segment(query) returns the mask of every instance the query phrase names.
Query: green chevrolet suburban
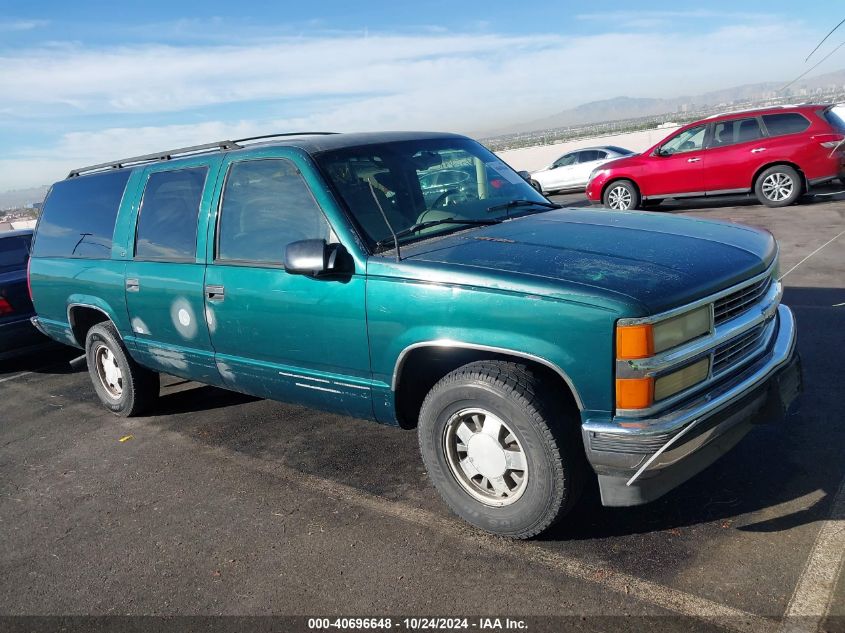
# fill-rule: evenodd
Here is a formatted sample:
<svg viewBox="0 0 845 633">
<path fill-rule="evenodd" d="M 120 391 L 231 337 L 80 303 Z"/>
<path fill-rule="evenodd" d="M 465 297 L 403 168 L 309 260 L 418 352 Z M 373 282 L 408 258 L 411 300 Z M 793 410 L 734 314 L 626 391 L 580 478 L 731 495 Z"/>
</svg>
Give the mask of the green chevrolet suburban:
<svg viewBox="0 0 845 633">
<path fill-rule="evenodd" d="M 120 416 L 154 411 L 161 372 L 241 392 L 417 430 L 422 457 L 432 481 L 450 508 L 470 523 L 497 534 L 524 539 L 539 534 L 572 509 L 588 477 L 596 476 L 605 506 L 628 506 L 652 501 L 700 471 L 737 443 L 754 423 L 780 418 L 802 387 L 793 313 L 781 303 L 777 244 L 770 234 L 739 225 L 650 213 L 558 208 L 482 145 L 456 134 L 408 133 L 278 135 L 198 146 L 77 169 L 50 189 L 36 232 L 29 274 L 36 326 L 50 337 L 85 349 L 93 387 L 104 405 Z"/>
</svg>

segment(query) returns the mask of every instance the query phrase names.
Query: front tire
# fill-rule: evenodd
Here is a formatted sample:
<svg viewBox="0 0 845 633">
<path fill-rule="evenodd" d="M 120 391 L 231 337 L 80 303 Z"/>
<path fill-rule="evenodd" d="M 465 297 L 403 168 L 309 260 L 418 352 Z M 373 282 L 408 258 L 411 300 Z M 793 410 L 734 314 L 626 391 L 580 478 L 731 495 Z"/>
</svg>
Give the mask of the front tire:
<svg viewBox="0 0 845 633">
<path fill-rule="evenodd" d="M 103 404 L 114 413 L 122 417 L 137 416 L 150 409 L 158 398 L 160 389 L 159 374 L 140 366 L 129 356 L 114 325 L 108 321 L 92 326 L 86 336 L 86 356 L 89 372 L 95 391 Z"/>
<path fill-rule="evenodd" d="M 788 206 L 796 202 L 803 192 L 803 185 L 801 176 L 795 169 L 787 165 L 776 165 L 763 171 L 756 180 L 754 190 L 759 202 L 767 207 L 776 208 Z"/>
<path fill-rule="evenodd" d="M 603 197 L 603 203 L 605 207 L 614 210 L 633 210 L 639 208 L 641 200 L 639 192 L 633 182 L 626 180 L 620 180 L 610 183 L 606 188 Z"/>
<path fill-rule="evenodd" d="M 559 403 L 560 395 L 549 388 L 523 364 L 495 361 L 481 361 L 466 365 L 448 374 L 431 389 L 421 408 L 418 431 L 421 453 L 431 480 L 448 506 L 464 520 L 486 531 L 503 536 L 522 539 L 536 536 L 550 527 L 570 510 L 580 494 L 584 468 L 579 436 L 573 432 L 576 423 Z"/>
</svg>

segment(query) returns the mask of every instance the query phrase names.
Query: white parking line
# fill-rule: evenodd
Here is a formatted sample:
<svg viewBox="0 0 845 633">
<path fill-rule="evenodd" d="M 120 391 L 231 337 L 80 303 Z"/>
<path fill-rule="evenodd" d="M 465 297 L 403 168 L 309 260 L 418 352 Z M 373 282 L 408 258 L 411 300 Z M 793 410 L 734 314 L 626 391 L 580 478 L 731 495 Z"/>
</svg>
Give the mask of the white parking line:
<svg viewBox="0 0 845 633">
<path fill-rule="evenodd" d="M 49 365 L 40 367 L 33 370 L 18 373 L 11 376 L 0 378 L 0 383 L 1 383 L 13 380 L 29 375 L 40 372 L 51 367 L 55 367 L 62 363 L 53 363 Z M 72 368 L 77 369 L 80 365 L 80 361 L 84 362 L 86 358 L 86 355 L 82 355 L 67 362 Z"/>
<path fill-rule="evenodd" d="M 0 383 L 16 379 L 24 376 L 32 374 L 40 370 L 33 370 L 19 373 L 11 376 L 0 378 Z"/>
<path fill-rule="evenodd" d="M 587 581 L 625 596 L 682 615 L 697 618 L 724 628 L 745 633 L 767 633 L 777 626 L 776 620 L 756 615 L 660 584 L 608 568 L 570 558 L 531 542 L 515 542 L 484 534 L 457 520 L 386 499 L 334 481 L 307 474 L 276 464 L 269 464 L 219 448 L 221 455 L 241 462 L 250 469 L 258 469 L 273 475 L 278 475 L 337 501 L 349 503 L 381 515 L 387 515 L 403 521 L 449 534 L 453 538 L 458 536 L 500 556 L 541 565 L 551 570 L 579 580 Z"/>
<path fill-rule="evenodd" d="M 823 522 L 805 566 L 788 605 L 780 630 L 782 633 L 815 632 L 829 613 L 837 580 L 845 560 L 845 479 L 843 479 L 834 499 L 829 519 Z"/>
</svg>

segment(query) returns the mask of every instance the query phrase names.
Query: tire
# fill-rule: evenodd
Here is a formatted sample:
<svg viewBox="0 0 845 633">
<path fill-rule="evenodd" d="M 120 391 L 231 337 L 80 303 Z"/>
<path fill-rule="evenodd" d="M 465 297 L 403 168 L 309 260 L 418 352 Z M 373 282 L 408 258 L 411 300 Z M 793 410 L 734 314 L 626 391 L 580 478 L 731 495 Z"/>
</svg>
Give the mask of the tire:
<svg viewBox="0 0 845 633">
<path fill-rule="evenodd" d="M 159 396 L 160 385 L 158 374 L 137 364 L 128 354 L 112 322 L 103 322 L 93 326 L 86 335 L 85 348 L 89 373 L 96 393 L 105 407 L 120 416 L 127 417 L 139 415 L 150 409 Z"/>
<path fill-rule="evenodd" d="M 610 183 L 606 188 L 602 197 L 603 204 L 606 208 L 616 210 L 633 210 L 639 208 L 641 200 L 639 192 L 633 182 L 626 180 L 618 180 Z"/>
<path fill-rule="evenodd" d="M 421 454 L 432 482 L 453 512 L 472 525 L 501 536 L 524 539 L 540 534 L 569 512 L 581 493 L 585 463 L 578 424 L 559 402 L 559 396 L 525 366 L 517 363 L 494 361 L 479 361 L 461 367 L 441 379 L 426 396 L 421 409 L 418 430 Z M 461 467 L 460 463 L 469 463 L 470 473 Z M 491 432 L 499 423 L 503 425 L 497 434 Z M 521 453 L 521 458 L 512 457 L 513 453 Z"/>
<path fill-rule="evenodd" d="M 754 187 L 755 194 L 760 203 L 768 207 L 777 208 L 788 206 L 796 202 L 803 193 L 803 183 L 801 175 L 793 168 L 787 165 L 775 165 L 763 171 L 756 180 Z"/>
</svg>

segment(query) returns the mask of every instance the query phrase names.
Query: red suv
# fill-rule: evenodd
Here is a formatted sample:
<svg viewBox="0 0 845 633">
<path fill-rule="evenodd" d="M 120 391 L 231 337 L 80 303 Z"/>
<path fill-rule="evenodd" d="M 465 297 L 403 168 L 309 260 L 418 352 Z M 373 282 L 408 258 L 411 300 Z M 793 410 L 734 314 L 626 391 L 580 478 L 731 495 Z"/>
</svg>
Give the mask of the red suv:
<svg viewBox="0 0 845 633">
<path fill-rule="evenodd" d="M 687 125 L 643 153 L 604 164 L 591 174 L 586 190 L 587 198 L 612 209 L 634 209 L 655 204 L 666 198 L 713 196 L 754 192 L 761 203 L 771 207 L 782 207 L 793 203 L 811 186 L 845 176 L 845 122 L 827 105 L 805 105 L 771 108 L 720 115 Z"/>
</svg>

